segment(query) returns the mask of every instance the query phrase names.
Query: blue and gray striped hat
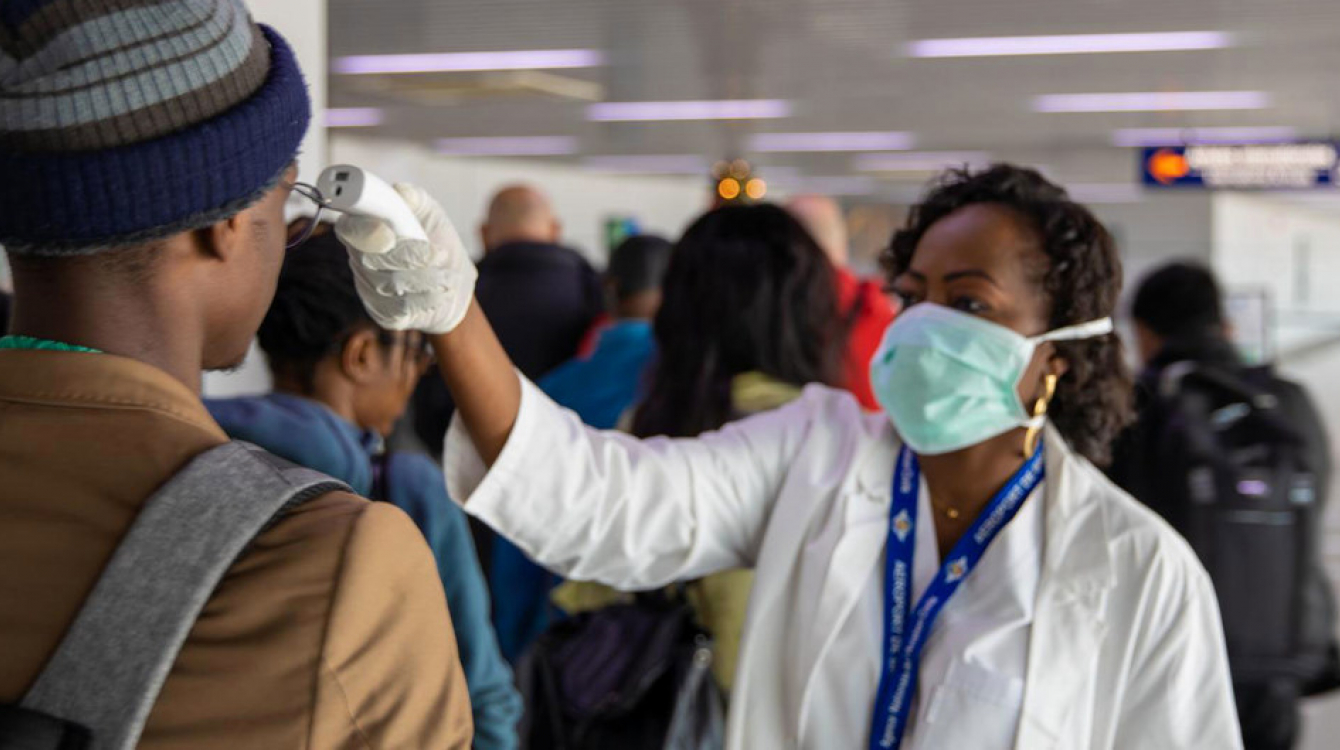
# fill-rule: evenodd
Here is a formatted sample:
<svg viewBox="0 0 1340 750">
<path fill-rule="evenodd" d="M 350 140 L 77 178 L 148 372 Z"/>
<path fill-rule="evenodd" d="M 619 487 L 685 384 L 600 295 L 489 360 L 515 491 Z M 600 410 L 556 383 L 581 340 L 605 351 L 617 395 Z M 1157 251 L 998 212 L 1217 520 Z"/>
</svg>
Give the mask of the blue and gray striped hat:
<svg viewBox="0 0 1340 750">
<path fill-rule="evenodd" d="M 233 214 L 260 198 L 293 160 L 310 119 L 310 101 L 291 48 L 273 29 L 254 24 L 240 0 L 1 0 L 0 5 L 0 243 L 12 252 L 43 255 L 86 253 L 138 243 L 205 226 Z"/>
</svg>

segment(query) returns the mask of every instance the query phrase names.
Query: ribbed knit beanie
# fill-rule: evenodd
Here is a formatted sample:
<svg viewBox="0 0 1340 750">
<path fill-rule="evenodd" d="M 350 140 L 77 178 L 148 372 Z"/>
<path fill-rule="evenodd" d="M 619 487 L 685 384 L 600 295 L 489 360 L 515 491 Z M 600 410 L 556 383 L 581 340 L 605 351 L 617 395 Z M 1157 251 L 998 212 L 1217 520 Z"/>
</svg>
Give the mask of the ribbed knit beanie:
<svg viewBox="0 0 1340 750">
<path fill-rule="evenodd" d="M 293 160 L 310 119 L 310 101 L 292 50 L 275 30 L 254 23 L 240 0 L 0 0 L 0 244 L 12 252 L 46 256 L 96 252 L 160 238 L 206 225 L 235 214 L 264 195 Z"/>
</svg>

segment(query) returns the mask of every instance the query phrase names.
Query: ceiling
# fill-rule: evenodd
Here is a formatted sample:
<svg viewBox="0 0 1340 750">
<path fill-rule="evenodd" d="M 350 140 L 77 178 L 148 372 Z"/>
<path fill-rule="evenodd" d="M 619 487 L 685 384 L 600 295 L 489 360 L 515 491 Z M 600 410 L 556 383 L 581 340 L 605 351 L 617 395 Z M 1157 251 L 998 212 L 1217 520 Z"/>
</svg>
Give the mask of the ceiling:
<svg viewBox="0 0 1340 750">
<path fill-rule="evenodd" d="M 601 49 L 607 60 L 602 67 L 545 71 L 532 81 L 497 73 L 361 76 L 331 74 L 330 107 L 378 107 L 385 117 L 373 133 L 432 143 L 443 137 L 564 136 L 575 138 L 578 154 L 537 158 L 583 161 L 595 156 L 634 154 L 750 157 L 764 173 L 800 180 L 840 178 L 893 193 L 926 178 L 917 172 L 860 172 L 854 153 L 748 153 L 749 135 L 760 132 L 905 131 L 914 134 L 916 151 L 978 152 L 1041 166 L 1062 182 L 1112 188 L 1133 181 L 1137 162 L 1130 149 L 1112 146 L 1113 129 L 1135 127 L 1288 126 L 1311 138 L 1340 134 L 1340 0 L 577 0 L 329 0 L 331 59 L 351 55 L 557 49 Z M 903 52 L 908 41 L 928 38 L 1185 31 L 1229 31 L 1235 46 L 1218 50 L 912 60 Z M 1032 111 L 1033 97 L 1060 92 L 1261 91 L 1270 95 L 1270 106 L 1260 110 L 1046 114 Z M 793 112 L 785 119 L 659 122 L 588 122 L 585 109 L 593 96 L 609 101 L 747 99 L 789 99 Z"/>
</svg>

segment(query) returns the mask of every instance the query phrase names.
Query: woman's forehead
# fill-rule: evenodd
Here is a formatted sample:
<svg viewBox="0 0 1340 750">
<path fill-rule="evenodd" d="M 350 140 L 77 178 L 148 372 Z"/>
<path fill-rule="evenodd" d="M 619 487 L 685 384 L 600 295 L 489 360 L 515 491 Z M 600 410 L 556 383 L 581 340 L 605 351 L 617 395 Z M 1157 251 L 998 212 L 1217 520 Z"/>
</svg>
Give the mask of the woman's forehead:
<svg viewBox="0 0 1340 750">
<path fill-rule="evenodd" d="M 995 278 L 1016 278 L 1022 281 L 1030 276 L 1028 271 L 1037 261 L 1045 259 L 1037 232 L 1029 225 L 1027 219 L 1009 207 L 986 203 L 968 205 L 949 214 L 933 224 L 922 237 L 914 251 L 909 270 L 930 279 L 967 271 L 985 271 Z"/>
</svg>

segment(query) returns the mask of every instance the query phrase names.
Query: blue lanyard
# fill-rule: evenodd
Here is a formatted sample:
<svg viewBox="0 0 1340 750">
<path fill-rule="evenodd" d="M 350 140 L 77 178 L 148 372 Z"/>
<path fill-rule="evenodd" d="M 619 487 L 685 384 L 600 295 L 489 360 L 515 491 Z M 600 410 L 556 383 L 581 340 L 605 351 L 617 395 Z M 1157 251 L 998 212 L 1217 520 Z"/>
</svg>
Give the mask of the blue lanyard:
<svg viewBox="0 0 1340 750">
<path fill-rule="evenodd" d="M 992 541 L 1007 524 L 1044 477 L 1041 445 L 986 507 L 955 546 L 923 596 L 909 612 L 915 546 L 919 488 L 919 467 L 915 454 L 903 446 L 894 475 L 886 551 L 884 635 L 882 669 L 872 720 L 869 746 L 871 750 L 896 750 L 900 747 L 916 689 L 922 649 L 939 614 L 969 573 L 973 570 Z"/>
</svg>

